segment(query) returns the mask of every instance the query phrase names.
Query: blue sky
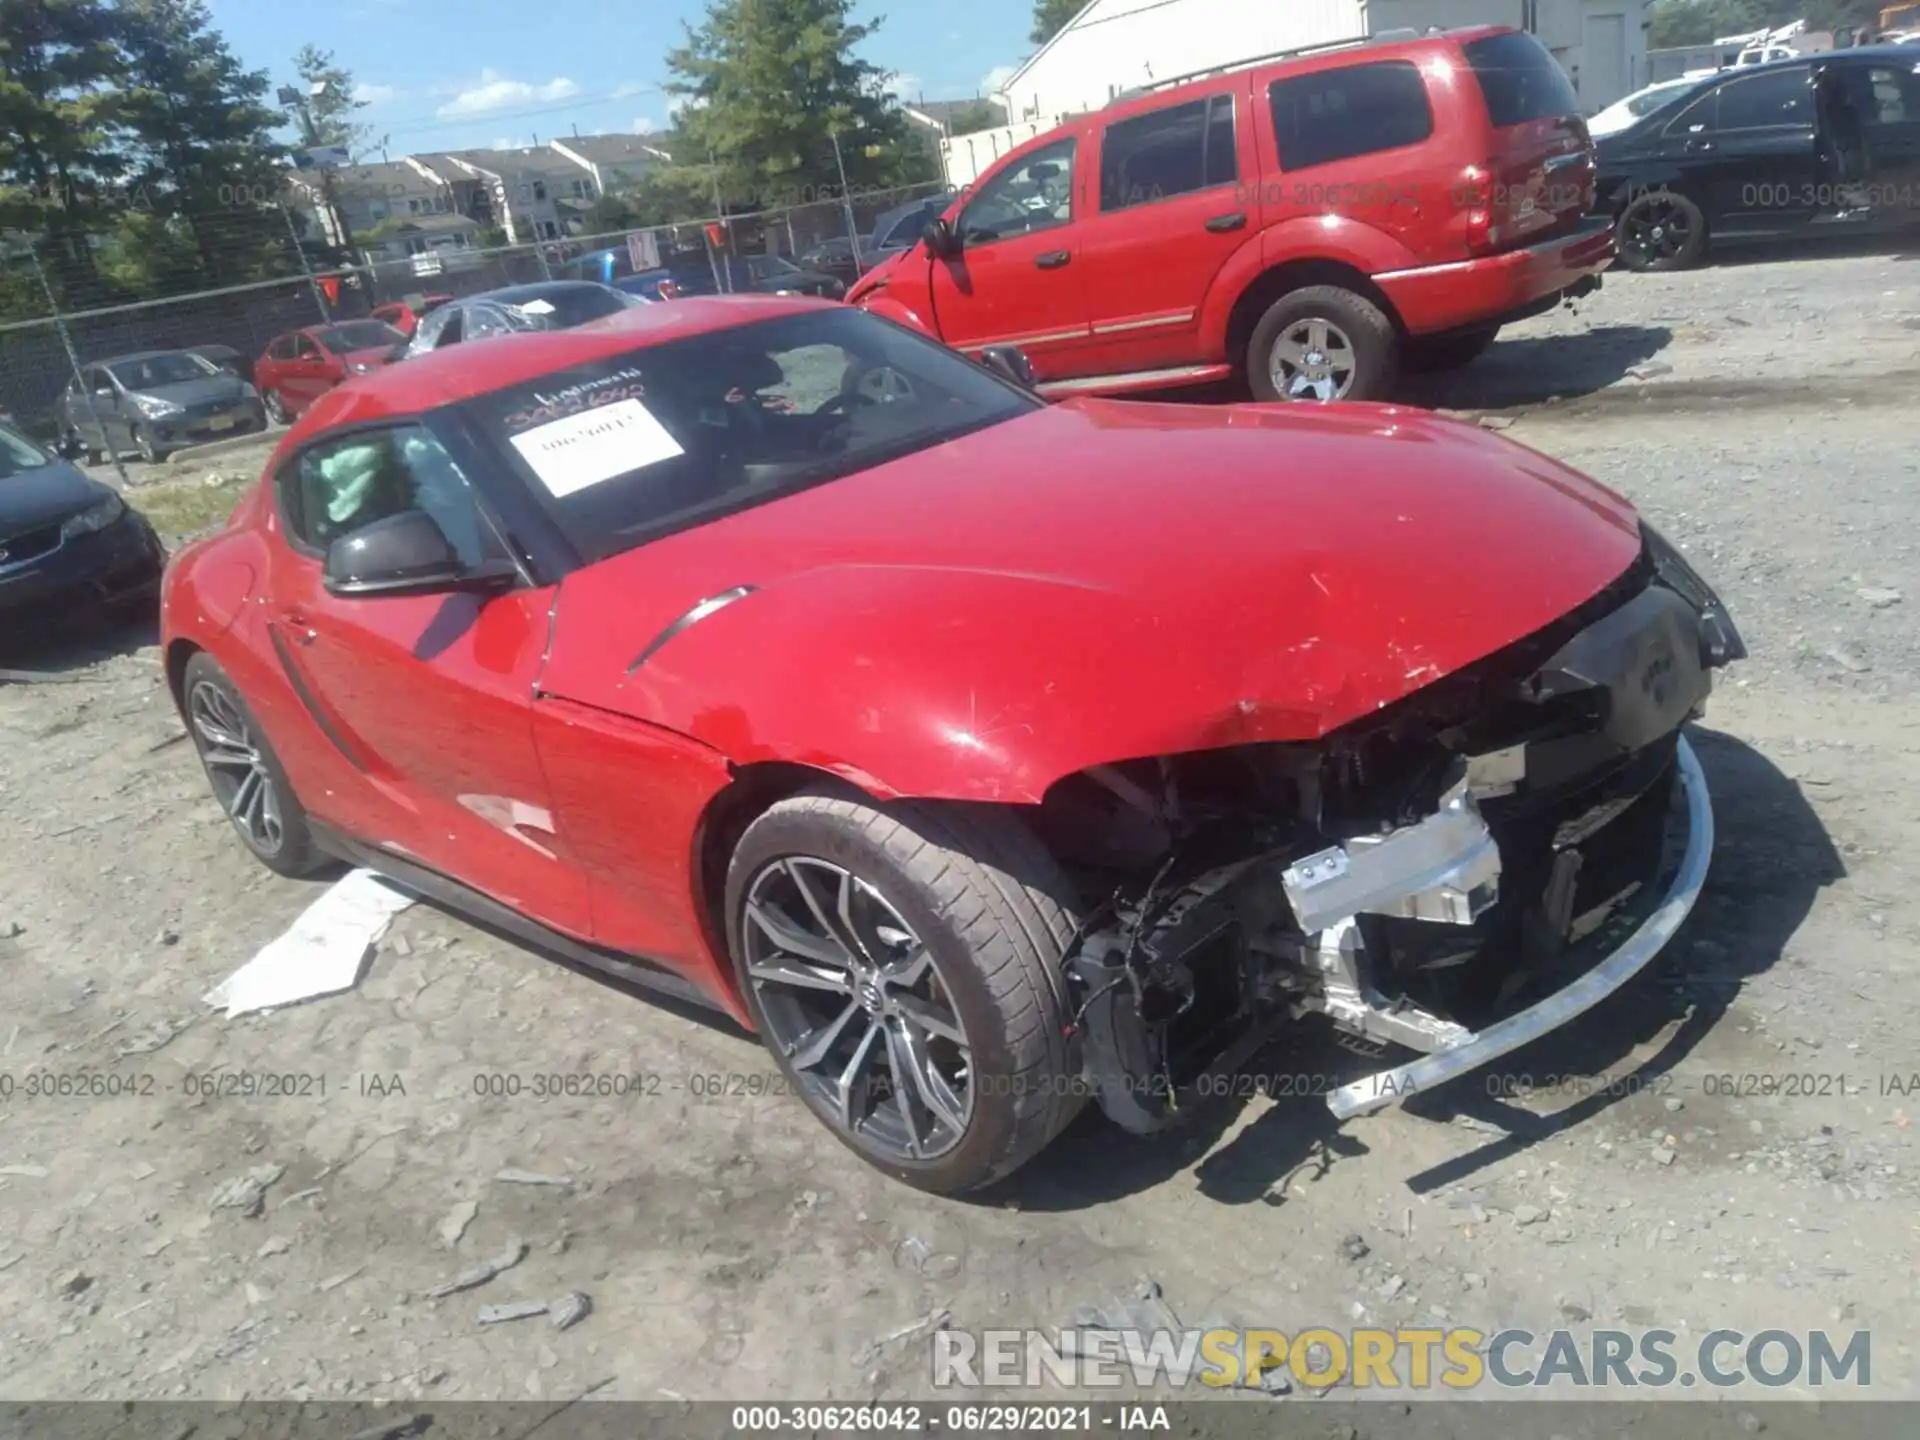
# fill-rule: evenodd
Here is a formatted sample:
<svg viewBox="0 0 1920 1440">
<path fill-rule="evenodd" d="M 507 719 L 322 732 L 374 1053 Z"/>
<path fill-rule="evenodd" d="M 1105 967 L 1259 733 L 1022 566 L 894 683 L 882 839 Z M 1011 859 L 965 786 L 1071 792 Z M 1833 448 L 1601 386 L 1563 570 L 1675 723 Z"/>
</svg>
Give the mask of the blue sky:
<svg viewBox="0 0 1920 1440">
<path fill-rule="evenodd" d="M 292 78 L 291 58 L 308 41 L 331 51 L 354 75 L 370 105 L 360 116 L 379 134 L 389 135 L 388 154 L 539 142 L 569 134 L 664 128 L 670 121 L 671 99 L 663 90 L 665 52 L 680 41 L 682 20 L 698 21 L 705 0 L 561 0 L 551 8 L 519 0 L 333 0 L 335 5 L 302 0 L 208 0 L 216 24 L 242 62 L 284 84 Z M 1031 0 L 882 0 L 855 6 L 855 19 L 885 21 L 865 46 L 868 59 L 897 75 L 901 94 L 943 100 L 973 95 L 1030 51 Z"/>
</svg>

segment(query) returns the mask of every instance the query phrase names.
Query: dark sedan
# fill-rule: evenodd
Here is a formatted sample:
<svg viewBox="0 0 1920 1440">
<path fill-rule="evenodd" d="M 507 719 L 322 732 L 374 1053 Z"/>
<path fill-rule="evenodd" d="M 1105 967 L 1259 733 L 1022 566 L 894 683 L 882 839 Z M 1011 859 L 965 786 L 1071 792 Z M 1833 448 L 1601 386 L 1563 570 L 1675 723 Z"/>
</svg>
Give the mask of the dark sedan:
<svg viewBox="0 0 1920 1440">
<path fill-rule="evenodd" d="M 408 359 L 457 344 L 524 333 L 571 329 L 653 302 L 602 283 L 582 280 L 555 280 L 503 288 L 453 300 L 423 316 L 406 345 L 395 348 L 394 359 Z"/>
<path fill-rule="evenodd" d="M 111 488 L 89 478 L 72 465 L 45 452 L 12 429 L 0 428 L 0 639 L 32 633 L 55 621 L 94 607 L 132 611 L 154 602 L 165 560 L 165 551 L 150 525 Z"/>
<path fill-rule="evenodd" d="M 133 353 L 88 365 L 61 395 L 57 408 L 60 441 L 67 454 L 84 452 L 91 461 L 133 447 L 147 462 L 158 462 L 175 448 L 266 427 L 265 413 L 255 387 L 203 356 L 184 349 Z"/>
<path fill-rule="evenodd" d="M 1685 269 L 1721 244 L 1827 230 L 1892 230 L 1920 222 L 1920 81 L 1911 47 L 1870 46 L 1739 68 L 1705 79 L 1598 142 L 1597 211 L 1615 220 L 1621 264 L 1637 271 Z"/>
</svg>

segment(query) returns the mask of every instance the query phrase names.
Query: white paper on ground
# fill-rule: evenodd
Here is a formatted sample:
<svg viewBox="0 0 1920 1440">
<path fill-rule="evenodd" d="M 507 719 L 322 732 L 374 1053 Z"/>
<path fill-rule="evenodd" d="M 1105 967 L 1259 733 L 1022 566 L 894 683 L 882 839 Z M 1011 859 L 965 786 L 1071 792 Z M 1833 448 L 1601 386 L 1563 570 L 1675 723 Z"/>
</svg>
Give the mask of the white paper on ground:
<svg viewBox="0 0 1920 1440">
<path fill-rule="evenodd" d="M 321 896 L 284 932 L 205 997 L 205 1003 L 225 1009 L 228 1018 L 351 989 L 356 984 L 369 949 L 381 938 L 393 917 L 416 902 L 416 897 L 365 869 L 356 869 Z"/>
<path fill-rule="evenodd" d="M 684 450 L 639 399 L 630 398 L 544 424 L 512 438 L 512 443 L 550 492 L 560 498 L 618 476 L 682 455 Z"/>
</svg>

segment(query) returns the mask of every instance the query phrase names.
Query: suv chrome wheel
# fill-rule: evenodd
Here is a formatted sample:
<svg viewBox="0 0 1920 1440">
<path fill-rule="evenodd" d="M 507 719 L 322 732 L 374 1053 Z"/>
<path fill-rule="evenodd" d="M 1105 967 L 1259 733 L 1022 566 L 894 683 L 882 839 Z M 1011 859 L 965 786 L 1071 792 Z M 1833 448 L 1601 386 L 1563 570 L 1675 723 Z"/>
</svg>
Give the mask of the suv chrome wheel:
<svg viewBox="0 0 1920 1440">
<path fill-rule="evenodd" d="M 1287 399 L 1329 402 L 1343 399 L 1351 390 L 1359 366 L 1353 342 L 1339 326 L 1324 318 L 1308 316 L 1287 327 L 1274 341 L 1269 358 L 1269 371 L 1274 390 Z"/>
<path fill-rule="evenodd" d="M 245 718 L 240 714 L 217 685 L 204 680 L 191 688 L 188 710 L 195 742 L 208 772 L 216 796 L 251 850 L 265 859 L 278 855 L 285 842 L 281 800 L 272 774 Z"/>
<path fill-rule="evenodd" d="M 813 857 L 787 856 L 766 863 L 747 885 L 742 928 L 744 970 L 766 1022 L 767 1040 L 785 1058 L 816 1111 L 861 1147 L 905 1160 L 928 1161 L 949 1151 L 965 1137 L 974 1109 L 973 1051 L 961 1019 L 926 945 L 879 891 L 841 866 Z"/>
</svg>

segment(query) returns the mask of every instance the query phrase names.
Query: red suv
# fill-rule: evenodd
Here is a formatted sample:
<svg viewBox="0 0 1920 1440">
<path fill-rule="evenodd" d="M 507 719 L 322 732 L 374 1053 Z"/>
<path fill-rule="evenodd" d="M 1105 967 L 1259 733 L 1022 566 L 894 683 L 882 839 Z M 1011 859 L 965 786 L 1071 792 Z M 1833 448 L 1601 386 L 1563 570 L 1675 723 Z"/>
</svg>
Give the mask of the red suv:
<svg viewBox="0 0 1920 1440">
<path fill-rule="evenodd" d="M 1354 42 L 1164 82 L 1038 137 L 1011 153 L 931 224 L 921 243 L 856 284 L 847 299 L 968 351 L 1009 344 L 1026 349 L 1044 394 L 1113 393 L 1209 382 L 1239 375 L 1261 400 L 1364 400 L 1386 395 L 1403 367 L 1443 368 L 1471 362 L 1505 325 L 1595 290 L 1615 251 L 1604 220 L 1587 218 L 1595 179 L 1594 150 L 1569 79 L 1537 39 L 1506 27 L 1477 27 L 1417 38 Z"/>
</svg>

